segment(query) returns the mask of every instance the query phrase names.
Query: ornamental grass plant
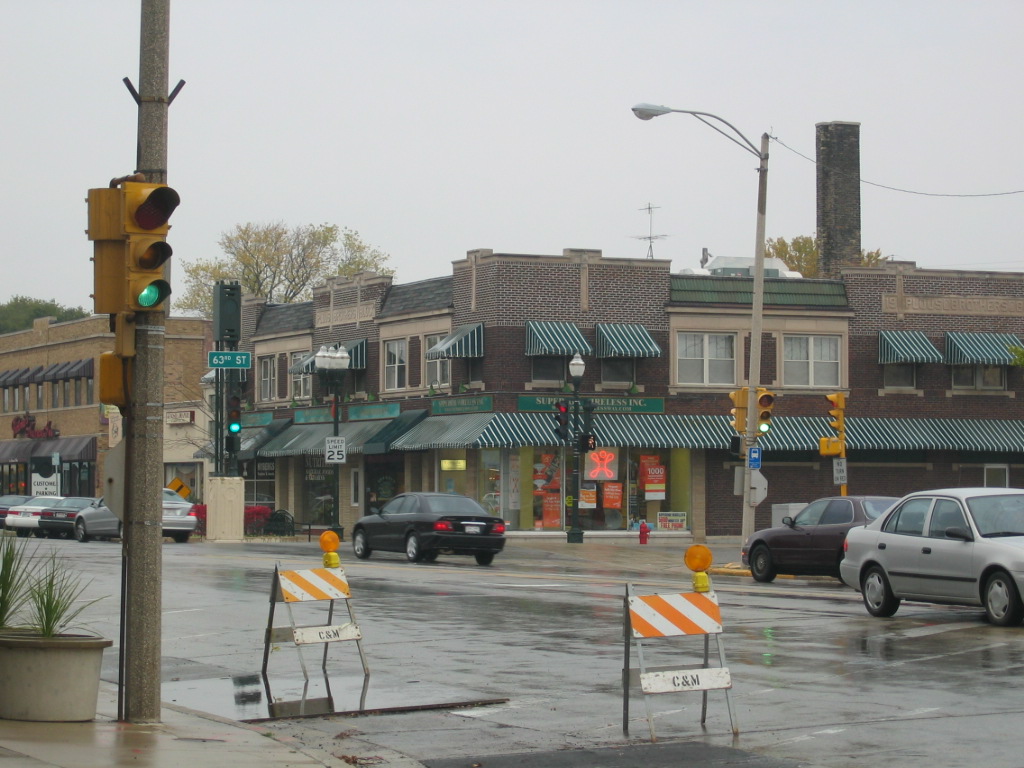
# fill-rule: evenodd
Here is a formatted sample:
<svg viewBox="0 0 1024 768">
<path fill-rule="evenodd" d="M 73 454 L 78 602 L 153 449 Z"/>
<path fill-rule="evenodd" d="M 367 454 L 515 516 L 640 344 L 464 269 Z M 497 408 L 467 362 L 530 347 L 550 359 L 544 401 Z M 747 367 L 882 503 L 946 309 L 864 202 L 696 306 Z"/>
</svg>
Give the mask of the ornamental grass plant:
<svg viewBox="0 0 1024 768">
<path fill-rule="evenodd" d="M 24 548 L 15 536 L 0 533 L 0 629 L 10 628 L 16 616 L 28 598 L 28 585 L 31 574 L 26 566 Z"/>
</svg>

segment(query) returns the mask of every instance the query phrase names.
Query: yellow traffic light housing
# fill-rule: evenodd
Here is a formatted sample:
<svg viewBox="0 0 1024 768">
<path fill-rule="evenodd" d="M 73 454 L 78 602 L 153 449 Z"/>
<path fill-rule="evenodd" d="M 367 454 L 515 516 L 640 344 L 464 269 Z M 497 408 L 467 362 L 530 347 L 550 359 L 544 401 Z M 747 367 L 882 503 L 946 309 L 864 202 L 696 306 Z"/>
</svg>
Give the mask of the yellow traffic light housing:
<svg viewBox="0 0 1024 768">
<path fill-rule="evenodd" d="M 831 417 L 830 426 L 838 432 L 841 439 L 845 436 L 845 420 L 844 416 L 845 404 L 845 394 L 841 393 L 833 393 L 825 396 L 832 406 L 828 413 Z"/>
<path fill-rule="evenodd" d="M 113 352 L 105 352 L 100 355 L 99 366 L 98 386 L 100 403 L 116 406 L 123 409 L 129 406 L 132 381 L 132 361 L 118 356 Z"/>
<path fill-rule="evenodd" d="M 758 388 L 756 401 L 757 409 L 757 430 L 759 434 L 765 434 L 769 432 L 771 428 L 772 411 L 774 407 L 776 398 L 775 394 L 764 388 Z"/>
<path fill-rule="evenodd" d="M 747 405 L 749 388 L 745 387 L 732 392 L 729 395 L 734 407 L 729 411 L 732 418 L 731 425 L 736 432 L 741 435 L 746 433 L 747 423 Z"/>
<path fill-rule="evenodd" d="M 844 451 L 843 441 L 838 437 L 823 437 L 819 438 L 819 453 L 823 456 L 841 456 Z"/>
</svg>

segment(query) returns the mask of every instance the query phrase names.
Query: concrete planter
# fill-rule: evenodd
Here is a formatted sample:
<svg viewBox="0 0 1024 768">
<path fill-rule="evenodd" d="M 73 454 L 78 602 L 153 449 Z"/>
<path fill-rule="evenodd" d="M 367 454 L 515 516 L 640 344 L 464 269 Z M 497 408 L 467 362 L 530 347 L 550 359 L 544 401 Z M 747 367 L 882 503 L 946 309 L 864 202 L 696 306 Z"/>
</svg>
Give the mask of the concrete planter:
<svg viewBox="0 0 1024 768">
<path fill-rule="evenodd" d="M 95 636 L 69 635 L 46 638 L 24 632 L 0 632 L 0 719 L 55 722 L 87 721 L 95 719 L 103 651 L 114 641 Z"/>
</svg>

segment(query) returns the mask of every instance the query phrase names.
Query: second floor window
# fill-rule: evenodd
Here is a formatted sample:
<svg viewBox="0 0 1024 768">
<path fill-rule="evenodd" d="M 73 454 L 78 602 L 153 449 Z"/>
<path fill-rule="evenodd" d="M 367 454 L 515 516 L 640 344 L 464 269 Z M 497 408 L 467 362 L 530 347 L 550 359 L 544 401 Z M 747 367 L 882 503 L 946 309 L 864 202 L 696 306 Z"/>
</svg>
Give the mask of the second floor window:
<svg viewBox="0 0 1024 768">
<path fill-rule="evenodd" d="M 302 399 L 311 397 L 311 375 L 304 373 L 291 375 L 291 397 L 294 399 Z M 291 361 L 290 366 L 294 366 L 300 363 L 304 360 L 308 353 L 302 352 L 293 352 L 291 356 Z"/>
<path fill-rule="evenodd" d="M 788 386 L 831 387 L 839 386 L 840 337 L 836 336 L 785 336 L 783 346 L 783 383 Z"/>
<path fill-rule="evenodd" d="M 259 358 L 259 401 L 267 401 L 276 399 L 276 358 L 272 356 Z"/>
<path fill-rule="evenodd" d="M 397 390 L 406 388 L 407 374 L 407 362 L 406 339 L 385 341 L 384 346 L 385 352 L 384 356 L 385 372 L 385 390 Z"/>
<path fill-rule="evenodd" d="M 449 386 L 451 382 L 450 371 L 450 359 L 440 359 L 438 360 L 426 360 L 425 365 L 425 370 L 426 374 L 425 381 L 426 385 L 445 387 Z M 447 334 L 439 334 L 437 335 L 429 335 L 425 337 L 424 349 L 429 350 L 445 338 Z"/>
<path fill-rule="evenodd" d="M 677 338 L 677 384 L 730 385 L 735 383 L 735 344 L 736 338 L 734 334 L 681 332 Z"/>
<path fill-rule="evenodd" d="M 952 389 L 968 389 L 1001 390 L 1005 389 L 1005 367 L 996 365 L 953 365 L 952 370 Z"/>
</svg>

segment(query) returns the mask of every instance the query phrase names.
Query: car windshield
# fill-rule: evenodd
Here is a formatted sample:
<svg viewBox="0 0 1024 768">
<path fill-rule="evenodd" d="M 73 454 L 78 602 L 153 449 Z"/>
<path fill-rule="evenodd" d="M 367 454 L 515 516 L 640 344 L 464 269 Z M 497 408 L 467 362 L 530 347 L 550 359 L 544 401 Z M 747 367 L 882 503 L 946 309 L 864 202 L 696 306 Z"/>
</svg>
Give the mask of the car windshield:
<svg viewBox="0 0 1024 768">
<path fill-rule="evenodd" d="M 474 501 L 468 498 L 454 495 L 450 496 L 440 495 L 442 496 L 429 496 L 425 498 L 427 505 L 431 512 L 438 514 L 463 514 L 492 516 L 486 510 Z"/>
<path fill-rule="evenodd" d="M 17 505 L 26 502 L 30 497 L 22 495 L 7 495 L 3 496 L 0 496 L 0 504 L 9 505 Z"/>
<path fill-rule="evenodd" d="M 54 506 L 63 500 L 63 497 L 43 496 L 36 496 L 23 503 L 23 506 Z"/>
<path fill-rule="evenodd" d="M 870 498 L 864 499 L 863 504 L 865 514 L 868 520 L 873 520 L 892 507 L 892 505 L 898 500 L 896 497 L 886 498 Z"/>
<path fill-rule="evenodd" d="M 967 506 L 981 537 L 1024 536 L 1024 494 L 1005 494 L 1001 495 L 973 497 L 967 500 Z"/>
<path fill-rule="evenodd" d="M 87 497 L 68 497 L 63 499 L 54 506 L 64 508 L 82 509 L 91 505 L 94 501 L 94 499 Z"/>
</svg>

